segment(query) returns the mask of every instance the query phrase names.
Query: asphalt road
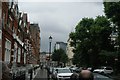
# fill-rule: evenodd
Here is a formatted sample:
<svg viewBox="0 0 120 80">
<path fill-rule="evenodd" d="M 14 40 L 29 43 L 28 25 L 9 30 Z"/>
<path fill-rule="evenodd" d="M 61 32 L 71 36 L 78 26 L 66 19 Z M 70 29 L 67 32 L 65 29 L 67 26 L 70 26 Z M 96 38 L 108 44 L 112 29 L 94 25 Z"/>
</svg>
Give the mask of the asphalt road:
<svg viewBox="0 0 120 80">
<path fill-rule="evenodd" d="M 47 77 L 47 70 L 45 69 L 40 69 L 36 76 L 33 80 L 48 80 Z"/>
<path fill-rule="evenodd" d="M 32 80 L 48 80 L 47 75 L 47 70 L 45 69 L 40 69 L 37 74 L 35 78 Z M 116 80 L 114 79 L 110 79 L 110 78 L 103 75 L 97 74 L 99 73 L 94 73 L 94 80 Z"/>
<path fill-rule="evenodd" d="M 106 76 L 98 74 L 99 73 L 93 73 L 94 75 L 94 80 L 114 80 Z"/>
</svg>

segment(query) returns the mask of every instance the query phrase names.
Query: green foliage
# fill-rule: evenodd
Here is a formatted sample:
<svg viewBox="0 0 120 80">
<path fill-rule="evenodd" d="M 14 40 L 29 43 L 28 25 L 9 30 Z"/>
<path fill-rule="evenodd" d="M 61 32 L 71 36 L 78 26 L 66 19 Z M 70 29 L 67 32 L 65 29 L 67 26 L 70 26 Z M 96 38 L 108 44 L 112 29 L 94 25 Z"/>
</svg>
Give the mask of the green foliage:
<svg viewBox="0 0 120 80">
<path fill-rule="evenodd" d="M 75 54 L 73 59 L 73 63 L 75 64 L 79 63 L 79 65 L 88 66 L 98 66 L 97 63 L 99 59 L 97 58 L 99 58 L 99 54 L 101 51 L 102 50 L 112 51 L 113 50 L 113 46 L 111 44 L 111 40 L 109 38 L 110 35 L 112 31 L 111 32 L 110 24 L 109 20 L 104 16 L 98 16 L 94 19 L 90 18 L 83 18 L 78 24 L 75 29 L 75 32 L 70 33 L 70 35 L 69 35 L 72 40 L 71 45 L 72 46 L 76 48 L 74 50 Z"/>
<path fill-rule="evenodd" d="M 52 55 L 52 60 L 55 61 L 59 61 L 60 63 L 61 57 L 61 53 L 64 53 L 60 50 L 55 50 Z"/>
<path fill-rule="evenodd" d="M 117 26 L 118 26 L 117 30 L 118 28 L 118 34 L 119 32 L 118 37 L 118 42 L 119 40 L 118 44 L 120 44 L 120 1 L 118 2 L 104 2 L 104 11 L 107 17 Z"/>
<path fill-rule="evenodd" d="M 113 21 L 114 26 L 115 26 L 113 31 L 118 33 L 118 37 L 116 39 L 115 43 L 120 46 L 120 1 L 118 2 L 104 2 L 104 8 L 105 16 L 106 14 L 107 18 L 111 20 L 112 23 Z M 118 51 L 117 51 L 113 54 L 116 55 L 115 53 L 117 53 L 118 58 L 118 62 L 116 66 L 119 66 L 115 68 L 118 70 L 116 71 L 120 72 L 119 67 L 120 67 L 118 63 L 120 63 L 120 57 L 118 53 Z M 118 49 L 119 51 L 120 49 L 120 48 Z"/>
<path fill-rule="evenodd" d="M 61 62 L 66 63 L 68 62 L 68 57 L 65 52 L 63 55 L 62 53 Z"/>
<path fill-rule="evenodd" d="M 116 56 L 117 56 L 116 52 L 111 52 L 103 50 L 102 50 L 99 55 L 99 62 L 103 64 L 103 65 L 110 66 L 115 66 L 113 64 L 115 61 Z"/>
<path fill-rule="evenodd" d="M 59 50 L 55 50 L 52 55 L 52 60 L 55 61 L 66 63 L 68 61 L 68 57 L 63 49 L 57 49 Z"/>
<path fill-rule="evenodd" d="M 111 19 L 112 22 L 113 20 L 113 23 L 120 27 L 120 1 L 118 2 L 104 2 L 104 11 L 106 15 L 109 19 Z"/>
</svg>

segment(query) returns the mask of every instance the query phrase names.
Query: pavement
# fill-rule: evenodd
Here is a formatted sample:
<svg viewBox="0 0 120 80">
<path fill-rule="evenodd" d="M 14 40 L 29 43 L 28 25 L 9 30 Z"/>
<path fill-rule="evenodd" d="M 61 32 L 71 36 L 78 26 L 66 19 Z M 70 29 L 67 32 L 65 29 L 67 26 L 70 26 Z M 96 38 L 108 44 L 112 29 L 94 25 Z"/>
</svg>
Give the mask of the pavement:
<svg viewBox="0 0 120 80">
<path fill-rule="evenodd" d="M 36 76 L 35 76 L 33 80 L 48 80 L 47 77 L 47 70 L 45 69 L 39 69 L 39 71 L 38 71 Z"/>
</svg>

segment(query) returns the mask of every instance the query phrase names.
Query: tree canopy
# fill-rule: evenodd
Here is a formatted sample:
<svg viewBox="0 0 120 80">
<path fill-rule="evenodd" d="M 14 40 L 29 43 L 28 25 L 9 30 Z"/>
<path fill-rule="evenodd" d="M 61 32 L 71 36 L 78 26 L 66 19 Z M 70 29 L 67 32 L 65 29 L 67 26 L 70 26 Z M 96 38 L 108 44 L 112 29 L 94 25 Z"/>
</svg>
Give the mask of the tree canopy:
<svg viewBox="0 0 120 80">
<path fill-rule="evenodd" d="M 78 63 L 85 66 L 85 65 L 88 66 L 97 66 L 97 62 L 99 61 L 99 54 L 101 51 L 102 50 L 112 51 L 113 49 L 113 47 L 111 43 L 111 39 L 109 38 L 112 31 L 111 32 L 110 24 L 109 20 L 104 16 L 97 16 L 95 19 L 91 18 L 83 18 L 78 24 L 75 29 L 75 32 L 71 32 L 70 35 L 69 35 L 72 40 L 71 45 L 71 46 L 75 47 L 75 51 L 74 49 L 75 54 L 73 60 L 74 63 Z"/>
<path fill-rule="evenodd" d="M 59 63 L 60 62 L 67 63 L 68 59 L 68 57 L 63 49 L 57 49 L 59 50 L 54 50 L 53 54 L 52 55 L 52 59 L 53 61 L 57 61 Z"/>
<path fill-rule="evenodd" d="M 104 2 L 104 8 L 105 16 L 106 14 L 107 18 L 111 20 L 112 23 L 113 21 L 113 23 L 116 27 L 116 29 L 118 33 L 118 39 L 117 37 L 119 46 L 120 46 L 120 1 L 118 2 Z"/>
</svg>

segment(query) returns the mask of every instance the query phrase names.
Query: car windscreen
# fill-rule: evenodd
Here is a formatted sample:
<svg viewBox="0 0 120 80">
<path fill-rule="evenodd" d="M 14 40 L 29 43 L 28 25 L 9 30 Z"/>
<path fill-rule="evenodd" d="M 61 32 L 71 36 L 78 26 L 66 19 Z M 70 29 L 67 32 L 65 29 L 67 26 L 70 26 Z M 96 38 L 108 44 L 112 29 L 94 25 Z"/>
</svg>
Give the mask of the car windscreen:
<svg viewBox="0 0 120 80">
<path fill-rule="evenodd" d="M 58 73 L 71 73 L 70 69 L 58 69 Z"/>
<path fill-rule="evenodd" d="M 107 70 L 112 70 L 112 68 L 104 68 Z"/>
</svg>

